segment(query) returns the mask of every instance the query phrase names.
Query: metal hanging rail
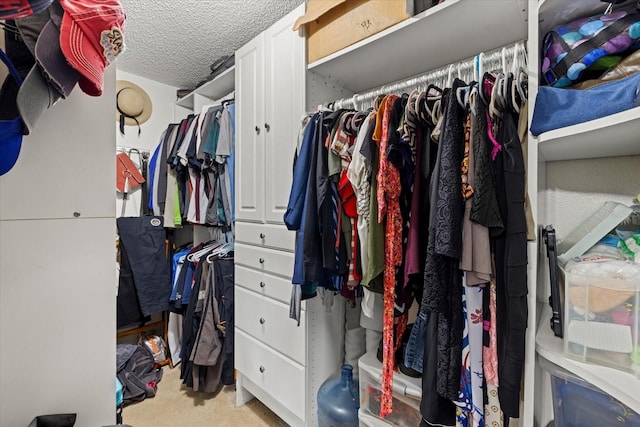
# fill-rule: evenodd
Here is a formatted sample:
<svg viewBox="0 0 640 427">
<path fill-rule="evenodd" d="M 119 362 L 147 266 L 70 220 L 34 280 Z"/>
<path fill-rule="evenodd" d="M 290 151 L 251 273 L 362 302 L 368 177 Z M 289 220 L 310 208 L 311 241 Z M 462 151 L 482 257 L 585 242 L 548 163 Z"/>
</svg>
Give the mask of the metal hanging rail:
<svg viewBox="0 0 640 427">
<path fill-rule="evenodd" d="M 527 56 L 526 41 L 520 41 L 509 47 L 502 47 L 453 64 L 448 65 L 408 79 L 388 84 L 362 94 L 355 94 L 351 97 L 339 99 L 334 102 L 334 108 L 353 108 L 357 109 L 359 105 L 367 104 L 380 95 L 403 92 L 411 88 L 425 87 L 429 84 L 434 84 L 440 87 L 448 87 L 455 77 L 468 80 L 479 80 L 485 70 L 493 71 L 498 70 L 506 72 L 511 71 L 515 74 L 519 67 L 526 69 L 526 60 Z"/>
</svg>

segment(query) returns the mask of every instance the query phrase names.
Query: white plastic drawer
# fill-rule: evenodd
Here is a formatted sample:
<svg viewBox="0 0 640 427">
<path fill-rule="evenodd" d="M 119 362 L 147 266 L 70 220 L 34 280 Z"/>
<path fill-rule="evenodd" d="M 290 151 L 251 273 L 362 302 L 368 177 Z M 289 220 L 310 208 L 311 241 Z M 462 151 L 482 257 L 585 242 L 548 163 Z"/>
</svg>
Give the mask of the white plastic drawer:
<svg viewBox="0 0 640 427">
<path fill-rule="evenodd" d="M 235 239 L 238 242 L 264 247 L 268 247 L 290 251 L 294 251 L 295 239 L 295 232 L 288 230 L 285 226 L 281 226 L 264 224 L 257 224 L 240 222 L 236 222 Z"/>
<path fill-rule="evenodd" d="M 235 263 L 249 267 L 262 272 L 267 272 L 279 275 L 289 279 L 292 277 L 294 262 L 294 253 L 263 248 L 237 243 L 235 245 Z"/>
<path fill-rule="evenodd" d="M 236 327 L 235 332 L 235 368 L 301 419 L 305 418 L 305 398 L 306 394 L 305 385 L 305 368 L 255 339 Z"/>
<path fill-rule="evenodd" d="M 297 326 L 297 322 L 289 317 L 289 306 L 282 303 L 241 288 L 236 288 L 235 297 L 235 325 L 255 338 L 279 351 L 303 365 L 305 364 L 305 323 L 306 317 L 305 312 L 301 312 L 300 326 Z"/>
<path fill-rule="evenodd" d="M 259 294 L 279 301 L 288 305 L 290 301 L 292 289 L 292 285 L 290 280 L 279 277 L 241 266 L 235 265 L 235 283 L 236 285 L 255 292 Z M 306 301 L 302 301 L 301 307 L 303 311 L 306 309 Z"/>
</svg>

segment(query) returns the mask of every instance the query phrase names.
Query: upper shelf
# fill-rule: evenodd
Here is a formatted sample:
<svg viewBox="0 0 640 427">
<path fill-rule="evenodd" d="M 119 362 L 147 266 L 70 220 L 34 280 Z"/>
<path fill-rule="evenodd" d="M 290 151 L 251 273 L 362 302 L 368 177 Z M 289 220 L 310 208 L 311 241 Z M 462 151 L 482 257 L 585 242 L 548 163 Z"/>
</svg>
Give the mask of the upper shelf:
<svg viewBox="0 0 640 427">
<path fill-rule="evenodd" d="M 538 145 L 545 160 L 550 161 L 607 157 L 623 156 L 640 154 L 640 145 L 638 141 L 637 130 L 640 125 L 640 107 L 638 107 L 594 120 L 540 134 L 538 138 Z"/>
<path fill-rule="evenodd" d="M 235 66 L 224 71 L 213 79 L 197 88 L 177 101 L 176 104 L 177 105 L 193 110 L 194 106 L 194 98 L 196 94 L 215 100 L 219 99 L 233 91 L 235 86 Z"/>
<path fill-rule="evenodd" d="M 561 25 L 575 20 L 581 17 L 594 15 L 603 13 L 609 4 L 603 0 L 582 0 L 569 2 L 565 0 L 543 0 L 539 2 L 538 10 L 540 33 L 541 39 L 549 31 Z M 636 0 L 627 0 L 626 3 L 631 3 Z M 614 6 L 617 8 L 624 6 L 624 4 Z"/>
<path fill-rule="evenodd" d="M 590 383 L 612 396 L 635 411 L 640 413 L 640 379 L 629 373 L 599 365 L 579 362 L 564 356 L 564 349 L 562 339 L 554 336 L 549 326 L 549 321 L 551 314 L 549 306 L 544 308 L 536 338 L 536 349 L 539 355 Z"/>
<path fill-rule="evenodd" d="M 528 0 L 447 0 L 442 3 L 326 57 L 309 64 L 308 69 L 318 74 L 338 81 L 347 89 L 356 93 L 441 67 L 526 38 L 528 5 Z"/>
</svg>

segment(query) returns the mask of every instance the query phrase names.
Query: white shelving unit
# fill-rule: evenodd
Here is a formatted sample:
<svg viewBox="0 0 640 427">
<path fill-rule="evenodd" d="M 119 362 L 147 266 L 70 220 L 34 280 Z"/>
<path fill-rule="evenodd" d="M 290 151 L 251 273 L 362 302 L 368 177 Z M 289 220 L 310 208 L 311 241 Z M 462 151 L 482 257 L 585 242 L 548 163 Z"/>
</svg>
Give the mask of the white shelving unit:
<svg viewBox="0 0 640 427">
<path fill-rule="evenodd" d="M 206 98 L 214 100 L 219 99 L 224 96 L 233 91 L 235 86 L 235 67 L 230 67 L 210 81 L 197 88 L 177 101 L 176 105 L 192 110 L 194 109 L 196 96 L 200 95 Z"/>
<path fill-rule="evenodd" d="M 362 91 L 405 78 L 474 56 L 479 53 L 525 39 L 527 35 L 527 22 L 528 0 L 448 0 L 391 27 L 308 65 L 309 70 L 336 81 L 352 92 Z"/>
<path fill-rule="evenodd" d="M 640 121 L 640 107 L 594 120 L 543 133 L 537 137 L 529 136 L 529 190 L 537 225 L 554 224 L 556 231 L 566 231 L 577 224 L 582 213 L 576 213 L 575 209 L 588 210 L 595 204 L 610 198 L 618 200 L 629 192 L 628 180 L 635 175 L 618 171 L 618 157 L 640 155 L 637 132 Z M 549 361 L 607 393 L 640 414 L 640 379 L 629 373 L 591 363 L 583 363 L 565 356 L 563 340 L 555 336 L 549 326 L 551 311 L 546 298 L 549 289 L 547 260 L 543 253 L 544 245 L 539 242 L 535 252 L 534 266 L 538 280 L 530 284 L 530 288 L 537 286 L 537 307 L 530 304 L 529 310 L 538 310 L 540 320 L 537 324 L 535 342 L 536 356 Z M 530 121 L 533 113 L 533 107 L 538 88 L 540 51 L 544 35 L 553 28 L 581 17 L 603 13 L 608 4 L 598 0 L 544 0 L 531 3 L 529 25 L 529 56 L 530 72 L 529 81 Z M 545 425 L 553 416 L 550 405 L 551 399 L 548 373 L 536 362 L 536 397 L 535 419 L 538 425 Z M 594 164 L 596 158 L 602 160 L 597 171 L 587 172 L 584 168 Z M 625 159 L 624 163 L 628 169 L 635 160 Z M 577 175 L 584 181 L 576 185 Z M 558 169 L 565 169 L 565 174 L 558 174 Z M 532 191 L 536 183 L 538 192 Z M 571 183 L 564 185 L 568 177 Z M 626 181 L 622 184 L 617 182 L 621 179 Z"/>
<path fill-rule="evenodd" d="M 546 161 L 553 161 L 592 158 L 624 156 L 640 154 L 640 145 L 636 131 L 640 125 L 640 107 L 587 122 L 543 133 L 538 138 L 538 144 L 542 155 Z"/>
</svg>

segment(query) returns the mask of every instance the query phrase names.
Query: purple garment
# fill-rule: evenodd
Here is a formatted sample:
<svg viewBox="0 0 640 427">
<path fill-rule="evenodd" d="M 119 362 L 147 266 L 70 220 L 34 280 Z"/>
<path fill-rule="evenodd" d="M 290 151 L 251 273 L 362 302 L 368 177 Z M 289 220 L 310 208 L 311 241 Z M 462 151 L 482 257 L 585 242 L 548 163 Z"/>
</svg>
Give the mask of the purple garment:
<svg viewBox="0 0 640 427">
<path fill-rule="evenodd" d="M 420 255 L 420 212 L 422 191 L 421 190 L 422 172 L 423 142 L 420 129 L 417 129 L 416 146 L 416 157 L 411 205 L 409 230 L 405 253 L 405 262 L 404 281 L 405 287 L 409 282 L 409 276 L 413 274 L 417 274 L 421 272 L 420 266 L 422 261 Z"/>
</svg>

